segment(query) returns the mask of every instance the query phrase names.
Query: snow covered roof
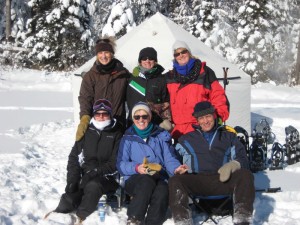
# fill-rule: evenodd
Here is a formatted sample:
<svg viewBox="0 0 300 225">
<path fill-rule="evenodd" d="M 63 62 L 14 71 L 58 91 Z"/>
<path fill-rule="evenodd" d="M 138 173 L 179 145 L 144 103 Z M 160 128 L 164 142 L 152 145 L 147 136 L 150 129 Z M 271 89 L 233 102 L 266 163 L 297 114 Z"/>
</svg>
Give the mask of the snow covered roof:
<svg viewBox="0 0 300 225">
<path fill-rule="evenodd" d="M 202 42 L 175 23 L 161 14 L 157 13 L 138 26 L 134 28 L 124 36 L 117 40 L 116 58 L 122 61 L 126 68 L 130 71 L 137 65 L 139 52 L 143 47 L 154 47 L 158 53 L 158 63 L 162 65 L 167 70 L 171 69 L 173 56 L 172 47 L 173 43 L 177 40 L 185 41 L 191 49 L 192 53 L 202 61 L 206 61 L 208 66 L 214 70 L 218 78 L 223 78 L 223 67 L 228 67 L 228 77 L 233 77 L 240 76 L 242 79 L 230 80 L 226 90 L 227 95 L 230 102 L 230 116 L 226 124 L 234 127 L 238 125 L 244 127 L 249 133 L 251 128 L 250 123 L 250 105 L 251 85 L 250 76 L 243 72 L 235 65 L 229 62 L 223 57 L 207 46 Z M 73 84 L 74 113 L 75 123 L 79 118 L 79 110 L 78 95 L 80 87 L 81 78 L 74 75 Z M 84 71 L 88 71 L 92 66 L 96 58 L 94 57 L 81 67 L 75 71 L 75 74 L 79 74 Z M 219 82 L 223 85 L 222 81 Z"/>
</svg>

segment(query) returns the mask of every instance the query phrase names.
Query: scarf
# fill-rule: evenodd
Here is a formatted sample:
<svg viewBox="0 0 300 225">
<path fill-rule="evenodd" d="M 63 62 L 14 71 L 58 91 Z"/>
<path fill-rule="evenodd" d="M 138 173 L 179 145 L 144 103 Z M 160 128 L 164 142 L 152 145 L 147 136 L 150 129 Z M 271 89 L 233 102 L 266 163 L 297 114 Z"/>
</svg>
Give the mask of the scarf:
<svg viewBox="0 0 300 225">
<path fill-rule="evenodd" d="M 194 58 L 190 58 L 190 59 L 187 64 L 183 65 L 182 66 L 177 63 L 178 62 L 174 60 L 173 62 L 173 66 L 176 71 L 180 74 L 184 76 L 187 76 L 193 67 L 195 63 L 195 59 Z"/>
<path fill-rule="evenodd" d="M 157 76 L 158 72 L 159 72 L 158 69 L 157 65 L 156 65 L 152 68 L 151 69 L 147 69 L 139 65 L 140 66 L 135 67 L 132 74 L 133 74 L 134 77 L 138 77 L 138 76 L 146 79 L 150 79 L 156 76 Z"/>
<path fill-rule="evenodd" d="M 111 124 L 111 120 L 99 121 L 98 121 L 93 118 L 92 118 L 90 123 L 92 123 L 97 129 L 102 131 L 103 129 Z"/>
<path fill-rule="evenodd" d="M 177 62 L 174 62 L 174 79 L 179 83 L 184 84 L 191 83 L 196 80 L 199 76 L 201 68 L 202 65 L 200 60 L 198 60 L 191 58 L 188 63 L 184 66 L 179 66 Z M 180 70 L 181 71 L 186 71 L 186 74 L 181 74 Z M 186 69 L 183 69 L 184 68 Z"/>
<path fill-rule="evenodd" d="M 143 139 L 148 138 L 150 135 L 153 128 L 153 123 L 150 122 L 146 128 L 147 129 L 141 130 L 139 128 L 138 129 L 134 123 L 133 126 L 133 127 L 138 136 L 139 136 Z"/>
<path fill-rule="evenodd" d="M 114 68 L 115 69 L 117 61 L 114 57 L 108 64 L 105 65 L 101 64 L 97 59 L 97 70 L 100 72 L 105 73 L 109 73 L 113 72 Z"/>
</svg>

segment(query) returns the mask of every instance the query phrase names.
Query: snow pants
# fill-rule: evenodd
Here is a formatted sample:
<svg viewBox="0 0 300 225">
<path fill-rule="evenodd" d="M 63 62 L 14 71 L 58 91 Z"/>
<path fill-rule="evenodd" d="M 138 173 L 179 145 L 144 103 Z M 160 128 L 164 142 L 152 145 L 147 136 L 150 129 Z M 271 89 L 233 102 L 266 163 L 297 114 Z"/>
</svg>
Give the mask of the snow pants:
<svg viewBox="0 0 300 225">
<path fill-rule="evenodd" d="M 106 179 L 108 178 L 100 177 L 102 178 L 97 178 L 90 181 L 86 184 L 84 188 L 77 191 L 73 193 L 64 193 L 61 198 L 58 206 L 55 211 L 56 212 L 65 213 L 69 213 L 76 210 L 76 215 L 84 220 L 97 209 L 98 202 L 101 196 L 109 192 L 115 191 L 118 187 L 117 182 L 112 178 Z"/>
<path fill-rule="evenodd" d="M 240 169 L 232 174 L 229 180 L 223 183 L 219 179 L 219 173 L 205 173 L 191 174 L 175 175 L 169 179 L 169 203 L 175 224 L 192 224 L 192 213 L 189 204 L 189 195 L 201 195 L 205 196 L 216 195 L 222 195 L 233 194 L 234 213 L 233 218 L 234 223 L 250 222 L 252 218 L 253 208 L 253 204 L 255 197 L 254 178 L 251 172 L 246 169 Z"/>
<path fill-rule="evenodd" d="M 168 205 L 168 186 L 166 182 L 162 180 L 158 177 L 144 174 L 135 174 L 130 177 L 125 183 L 125 190 L 132 198 L 129 204 L 127 211 L 128 218 L 134 218 L 140 221 L 145 221 L 145 225 L 161 225 L 165 221 Z M 146 213 L 147 213 L 147 217 L 145 218 Z"/>
</svg>

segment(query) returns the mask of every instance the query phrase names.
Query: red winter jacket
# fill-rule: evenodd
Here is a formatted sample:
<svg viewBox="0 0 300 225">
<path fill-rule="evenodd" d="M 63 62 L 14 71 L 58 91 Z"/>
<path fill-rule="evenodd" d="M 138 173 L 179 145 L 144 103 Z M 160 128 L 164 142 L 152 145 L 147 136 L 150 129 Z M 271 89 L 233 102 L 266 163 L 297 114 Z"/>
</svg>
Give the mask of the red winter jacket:
<svg viewBox="0 0 300 225">
<path fill-rule="evenodd" d="M 192 124 L 197 124 L 197 120 L 192 115 L 196 103 L 203 101 L 208 101 L 212 103 L 216 110 L 217 115 L 224 121 L 228 119 L 229 115 L 228 102 L 223 87 L 219 83 L 217 79 L 213 70 L 206 66 L 206 62 L 201 62 L 197 59 L 195 63 L 202 63 L 201 68 L 199 72 L 199 77 L 195 80 L 191 82 L 186 84 L 182 84 L 177 81 L 174 71 L 170 71 L 166 74 L 167 80 L 167 86 L 170 96 L 170 106 L 172 115 L 172 119 L 175 126 L 172 132 L 172 138 L 178 139 L 182 135 L 194 130 L 194 128 L 192 128 Z"/>
</svg>

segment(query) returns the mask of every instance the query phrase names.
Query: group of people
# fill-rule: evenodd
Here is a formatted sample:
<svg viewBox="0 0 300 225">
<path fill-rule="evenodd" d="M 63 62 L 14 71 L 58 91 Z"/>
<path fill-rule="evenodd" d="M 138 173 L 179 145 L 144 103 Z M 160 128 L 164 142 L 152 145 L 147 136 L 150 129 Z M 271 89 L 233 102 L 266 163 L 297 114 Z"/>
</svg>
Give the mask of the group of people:
<svg viewBox="0 0 300 225">
<path fill-rule="evenodd" d="M 245 149 L 235 134 L 225 129 L 222 123 L 229 118 L 228 104 L 224 89 L 219 83 L 213 70 L 194 56 L 186 43 L 178 40 L 172 45 L 173 56 L 173 69 L 165 73 L 163 67 L 158 63 L 156 50 L 151 47 L 143 48 L 139 53 L 137 66 L 130 73 L 119 60 L 114 57 L 115 43 L 111 37 L 99 39 L 96 43 L 96 60 L 92 68 L 84 75 L 79 93 L 80 113 L 80 122 L 77 129 L 75 143 L 69 156 L 67 168 L 67 184 L 58 206 L 55 211 L 65 213 L 76 211 L 77 223 L 81 224 L 96 209 L 98 201 L 103 194 L 116 190 L 119 185 L 112 176 L 117 171 L 125 180 L 124 190 L 131 198 L 127 210 L 127 225 L 163 225 L 169 206 L 175 224 L 193 224 L 189 200 L 189 195 L 215 195 L 234 194 L 234 224 L 245 225 L 251 222 L 255 194 L 253 176 L 249 169 Z M 126 103 L 130 114 L 126 117 Z"/>
</svg>

